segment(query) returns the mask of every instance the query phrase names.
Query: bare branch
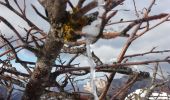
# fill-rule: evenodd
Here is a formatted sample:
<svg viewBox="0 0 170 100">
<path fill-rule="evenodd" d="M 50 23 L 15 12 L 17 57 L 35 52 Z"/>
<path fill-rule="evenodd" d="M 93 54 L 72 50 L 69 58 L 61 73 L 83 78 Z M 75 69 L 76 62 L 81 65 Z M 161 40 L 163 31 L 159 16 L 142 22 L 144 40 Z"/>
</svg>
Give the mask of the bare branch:
<svg viewBox="0 0 170 100">
<path fill-rule="evenodd" d="M 9 24 L 11 23 L 7 21 L 4 17 L 0 16 L 0 20 L 2 21 L 14 32 L 23 43 L 25 42 L 18 31 L 12 26 L 14 25 Z"/>
<path fill-rule="evenodd" d="M 49 19 L 43 15 L 38 11 L 34 5 L 31 5 L 37 14 L 42 18 L 48 22 L 49 22 Z"/>
</svg>

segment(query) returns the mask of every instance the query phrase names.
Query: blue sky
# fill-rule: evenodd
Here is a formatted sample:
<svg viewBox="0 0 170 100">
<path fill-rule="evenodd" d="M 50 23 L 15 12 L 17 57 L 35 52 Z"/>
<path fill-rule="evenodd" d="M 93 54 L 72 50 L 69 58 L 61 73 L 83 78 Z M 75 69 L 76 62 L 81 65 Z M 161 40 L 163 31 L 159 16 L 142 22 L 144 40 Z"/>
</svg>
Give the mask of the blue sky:
<svg viewBox="0 0 170 100">
<path fill-rule="evenodd" d="M 137 53 L 149 51 L 151 49 L 156 46 L 158 51 L 159 50 L 170 49 L 169 43 L 170 41 L 170 35 L 169 37 L 170 27 L 169 29 L 170 24 L 168 21 L 160 26 L 150 31 L 140 38 L 135 41 L 130 47 L 127 52 L 127 54 Z M 111 61 L 116 60 L 116 58 L 119 54 L 121 50 L 127 39 L 123 38 L 115 38 L 117 39 L 104 40 L 102 39 L 100 40 L 92 46 L 92 48 L 95 53 L 103 62 L 108 63 Z M 46 32 L 48 32 L 49 28 L 50 28 L 49 24 L 45 21 L 44 21 L 38 16 L 36 14 L 33 10 L 30 5 L 31 4 L 35 5 L 40 12 L 44 14 L 44 10 L 42 6 L 39 4 L 37 0 L 26 0 L 27 4 L 27 14 L 28 18 L 37 24 L 40 28 Z M 22 35 L 26 35 L 21 27 L 28 27 L 26 23 L 25 23 L 18 17 L 7 9 L 2 6 L 0 6 L 0 16 L 4 17 L 14 25 L 15 25 L 15 28 L 19 30 L 19 31 Z M 129 20 L 134 19 L 136 18 L 133 4 L 132 0 L 125 0 L 124 5 L 118 7 L 115 9 L 122 9 L 131 10 L 129 11 L 120 11 L 113 19 L 112 17 L 112 21 L 118 21 L 122 18 L 125 20 Z M 170 13 L 170 9 L 169 4 L 170 4 L 170 0 L 157 0 L 156 4 L 153 8 L 151 15 L 153 15 L 161 13 Z M 144 7 L 148 7 L 149 3 L 152 0 L 136 0 L 137 10 L 141 12 Z M 19 53 L 20 57 L 26 60 L 36 60 L 35 56 L 30 56 L 30 52 L 24 50 Z M 137 61 L 140 59 L 147 60 L 152 58 L 155 59 L 159 59 L 164 57 L 170 54 L 166 53 L 167 54 L 157 55 L 150 55 L 146 57 L 136 58 L 138 59 L 132 59 L 133 61 Z M 6 27 L 3 23 L 0 23 L 0 31 L 7 36 L 9 36 L 13 35 L 13 32 L 8 29 L 10 28 Z M 88 63 L 85 56 L 82 56 L 78 58 L 80 59 L 76 59 L 75 63 L 80 62 L 82 66 L 84 66 L 88 65 Z M 121 24 L 116 26 L 114 25 L 109 27 L 108 29 L 111 30 L 117 31 L 122 29 L 126 26 Z M 166 71 L 170 71 L 167 64 L 163 64 L 165 72 Z M 138 69 L 145 69 L 146 71 L 146 67 L 141 67 L 140 65 L 140 68 L 136 67 Z M 18 0 L 21 5 L 23 5 L 23 0 Z M 18 70 L 22 70 L 22 68 L 18 66 Z M 75 0 L 70 0 L 73 1 L 75 5 Z M 155 21 L 152 23 L 154 24 L 157 22 Z M 0 52 L 2 52 L 1 48 Z M 0 0 L 0 1 L 4 1 L 2 0 Z"/>
</svg>

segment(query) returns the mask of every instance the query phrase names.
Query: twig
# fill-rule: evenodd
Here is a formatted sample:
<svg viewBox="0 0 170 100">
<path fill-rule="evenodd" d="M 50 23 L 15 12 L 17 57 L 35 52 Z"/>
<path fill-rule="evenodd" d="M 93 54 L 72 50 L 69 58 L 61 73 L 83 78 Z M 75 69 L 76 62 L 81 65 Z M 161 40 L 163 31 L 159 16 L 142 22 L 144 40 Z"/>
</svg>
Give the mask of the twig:
<svg viewBox="0 0 170 100">
<path fill-rule="evenodd" d="M 25 42 L 18 31 L 10 24 L 11 23 L 7 21 L 4 17 L 0 16 L 0 20 L 2 21 L 14 32 L 23 43 Z"/>
<path fill-rule="evenodd" d="M 38 11 L 34 5 L 31 5 L 36 13 L 43 19 L 48 22 L 49 22 L 49 19 L 43 15 Z"/>
<path fill-rule="evenodd" d="M 136 15 L 139 19 L 139 13 L 138 13 L 136 5 L 135 0 L 133 0 L 133 3 L 135 10 Z"/>
<path fill-rule="evenodd" d="M 124 58 L 130 58 L 140 56 L 142 56 L 154 53 L 161 53 L 159 54 L 164 53 L 170 52 L 170 50 L 166 50 L 158 51 L 151 51 L 153 50 L 143 53 L 135 54 L 129 55 L 125 55 Z"/>
</svg>

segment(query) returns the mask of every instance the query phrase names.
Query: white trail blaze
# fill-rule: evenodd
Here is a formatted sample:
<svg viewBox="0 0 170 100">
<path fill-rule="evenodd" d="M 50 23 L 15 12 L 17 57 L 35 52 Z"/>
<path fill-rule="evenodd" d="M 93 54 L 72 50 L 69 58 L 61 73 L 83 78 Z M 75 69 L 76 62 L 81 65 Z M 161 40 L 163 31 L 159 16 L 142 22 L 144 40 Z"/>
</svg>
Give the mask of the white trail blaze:
<svg viewBox="0 0 170 100">
<path fill-rule="evenodd" d="M 102 21 L 101 18 L 98 17 L 96 21 L 92 22 L 91 25 L 87 26 L 85 26 L 85 28 L 81 31 L 85 31 L 83 32 L 87 33 L 86 45 L 86 49 L 89 65 L 90 63 L 90 75 L 91 81 L 90 79 L 91 83 L 90 81 L 91 85 L 90 83 L 91 87 L 91 91 L 94 96 L 94 100 L 98 100 L 98 96 L 96 91 L 95 78 L 95 62 L 93 60 L 90 46 L 91 44 L 91 39 L 97 36 L 98 36 L 98 35 L 100 31 L 101 21 Z M 102 16 L 102 15 L 104 11 L 103 7 L 102 7 L 104 4 L 104 0 L 93 0 L 97 2 L 98 2 L 98 9 L 99 15 L 97 16 Z"/>
</svg>

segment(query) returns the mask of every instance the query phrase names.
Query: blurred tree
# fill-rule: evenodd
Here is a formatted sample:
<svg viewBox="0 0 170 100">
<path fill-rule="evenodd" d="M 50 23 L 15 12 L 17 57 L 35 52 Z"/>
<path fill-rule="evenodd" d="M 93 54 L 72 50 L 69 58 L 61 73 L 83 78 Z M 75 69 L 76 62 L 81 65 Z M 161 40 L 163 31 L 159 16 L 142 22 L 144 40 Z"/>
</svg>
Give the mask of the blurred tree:
<svg viewBox="0 0 170 100">
<path fill-rule="evenodd" d="M 31 5 L 38 16 L 37 20 L 43 21 L 39 17 L 48 22 L 50 26 L 50 30 L 46 32 L 37 25 L 28 16 L 27 8 L 30 4 L 25 0 L 1 0 L 0 5 L 6 8 L 20 18 L 25 23 L 27 23 L 27 27 L 24 26 L 20 27 L 25 32 L 21 32 L 17 25 L 15 25 L 7 18 L 0 16 L 0 24 L 5 24 L 15 36 L 7 37 L 5 33 L 1 32 L 0 37 L 1 41 L 0 50 L 0 83 L 8 89 L 8 99 L 16 88 L 19 90 L 24 92 L 22 99 L 25 100 L 40 100 L 38 99 L 46 100 L 51 98 L 59 100 L 65 100 L 67 97 L 71 100 L 82 100 L 93 99 L 92 93 L 84 93 L 83 91 L 79 91 L 79 87 L 76 87 L 76 84 L 80 84 L 82 79 L 76 80 L 76 77 L 81 77 L 85 82 L 85 75 L 89 74 L 90 68 L 89 66 L 83 66 L 80 60 L 75 64 L 73 61 L 82 55 L 86 55 L 86 38 L 81 38 L 82 36 L 86 37 L 88 33 L 83 33 L 82 28 L 89 25 L 97 19 L 101 20 L 99 33 L 91 43 L 95 43 L 101 39 L 112 39 L 123 36 L 127 39 L 127 40 L 121 50 L 120 54 L 116 57 L 117 61 L 110 64 L 106 64 L 92 51 L 92 58 L 96 66 L 95 67 L 97 73 L 100 72 L 109 73 L 109 76 L 106 75 L 106 85 L 98 95 L 100 100 L 109 99 L 115 100 L 120 99 L 121 100 L 125 98 L 129 90 L 136 81 L 150 77 L 149 72 L 140 72 L 132 70 L 130 66 L 139 65 L 148 65 L 152 66 L 155 63 L 170 62 L 170 57 L 168 56 L 159 59 L 155 58 L 146 61 L 142 59 L 136 62 L 131 61 L 132 58 L 136 58 L 142 56 L 146 56 L 149 54 L 160 54 L 170 52 L 170 50 L 155 50 L 155 47 L 150 51 L 142 53 L 127 55 L 126 53 L 131 44 L 137 39 L 163 23 L 169 21 L 170 14 L 162 13 L 160 12 L 154 16 L 151 12 L 156 0 L 151 1 L 148 7 L 144 6 L 140 13 L 137 9 L 135 0 L 133 0 L 135 14 L 133 19 L 125 20 L 127 16 L 117 16 L 118 13 L 122 11 L 128 11 L 130 10 L 117 8 L 126 4 L 125 0 L 104 0 L 102 5 L 98 4 L 98 0 L 92 0 L 88 1 L 84 0 L 38 0 L 44 8 L 46 15 L 41 14 L 35 5 Z M 116 92 L 111 93 L 111 97 L 107 94 L 116 73 L 126 74 L 130 76 L 122 87 L 117 89 Z M 32 53 L 35 55 L 30 54 L 31 61 L 23 59 L 27 56 L 27 53 L 21 55 L 19 54 L 23 49 Z M 119 29 L 118 31 L 109 30 L 108 28 L 117 25 L 122 24 L 124 25 L 123 29 Z M 102 6 L 103 10 L 103 14 L 101 15 L 97 14 L 102 10 L 96 8 Z M 18 65 L 26 70 L 26 72 L 17 69 Z M 118 17 L 119 21 L 112 21 L 112 17 Z M 65 87 L 72 87 L 72 91 L 66 90 Z M 152 21 L 159 22 L 150 24 Z M 89 32 L 93 30 L 90 27 Z M 4 12 L 1 8 L 0 12 Z M 58 87 L 56 91 L 54 87 Z M 32 58 L 35 57 L 36 61 Z M 65 60 L 63 54 L 66 59 Z"/>
</svg>

